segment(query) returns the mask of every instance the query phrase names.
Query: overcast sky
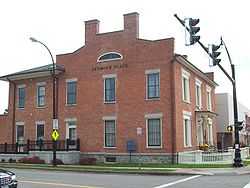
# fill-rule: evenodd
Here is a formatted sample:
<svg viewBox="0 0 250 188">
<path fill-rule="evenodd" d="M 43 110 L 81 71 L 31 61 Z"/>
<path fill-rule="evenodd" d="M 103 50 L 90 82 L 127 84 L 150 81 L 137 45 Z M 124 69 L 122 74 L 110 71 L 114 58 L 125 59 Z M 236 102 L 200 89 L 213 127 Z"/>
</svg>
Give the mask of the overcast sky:
<svg viewBox="0 0 250 188">
<path fill-rule="evenodd" d="M 217 67 L 208 67 L 208 57 L 198 44 L 187 48 L 184 43 L 184 29 L 173 16 L 175 12 L 182 18 L 187 17 L 200 18 L 200 25 L 201 29 L 199 33 L 204 44 L 212 43 L 219 44 L 221 35 L 222 36 L 230 52 L 233 62 L 236 66 L 238 99 L 241 103 L 250 108 L 250 77 L 249 73 L 250 69 L 250 55 L 249 51 L 250 39 L 249 35 L 250 31 L 249 22 L 250 14 L 248 1 L 244 0 L 238 1 L 211 0 L 207 1 L 182 0 L 104 0 L 106 1 L 98 0 L 21 0 L 8 0 L 0 2 L 0 61 L 1 65 L 0 72 L 0 76 L 26 69 L 51 63 L 51 60 L 48 53 L 41 45 L 30 42 L 29 37 L 32 36 L 46 43 L 54 55 L 58 54 L 71 52 L 84 45 L 84 21 L 92 19 L 100 19 L 100 32 L 106 32 L 123 29 L 123 14 L 137 11 L 140 15 L 140 38 L 149 39 L 159 39 L 163 38 L 174 37 L 176 42 L 175 48 L 175 52 L 188 55 L 188 59 L 203 71 L 215 71 L 215 81 L 220 85 L 215 92 L 227 92 L 231 93 L 232 87 L 229 81 Z M 7 108 L 8 98 L 8 83 L 0 81 L 0 112 Z M 228 60 L 225 52 L 222 48 L 222 65 L 231 74 Z"/>
</svg>

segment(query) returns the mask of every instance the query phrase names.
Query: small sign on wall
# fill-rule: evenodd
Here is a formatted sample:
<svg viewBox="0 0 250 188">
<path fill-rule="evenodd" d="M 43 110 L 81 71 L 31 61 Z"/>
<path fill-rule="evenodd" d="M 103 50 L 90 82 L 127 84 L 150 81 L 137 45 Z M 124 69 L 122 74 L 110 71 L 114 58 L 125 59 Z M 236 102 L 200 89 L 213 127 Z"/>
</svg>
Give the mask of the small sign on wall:
<svg viewBox="0 0 250 188">
<path fill-rule="evenodd" d="M 52 124 L 53 124 L 53 128 L 54 130 L 58 130 L 59 128 L 58 119 L 53 119 Z"/>
<path fill-rule="evenodd" d="M 137 136 L 143 135 L 142 134 L 142 128 L 141 127 L 137 127 Z"/>
</svg>

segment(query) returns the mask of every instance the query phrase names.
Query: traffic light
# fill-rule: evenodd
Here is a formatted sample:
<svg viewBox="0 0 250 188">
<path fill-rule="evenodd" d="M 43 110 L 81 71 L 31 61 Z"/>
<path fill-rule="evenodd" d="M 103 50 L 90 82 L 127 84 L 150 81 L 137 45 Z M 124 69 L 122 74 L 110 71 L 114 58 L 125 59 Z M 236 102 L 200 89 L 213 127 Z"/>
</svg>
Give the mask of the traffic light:
<svg viewBox="0 0 250 188">
<path fill-rule="evenodd" d="M 221 59 L 218 59 L 218 56 L 222 53 L 217 51 L 220 47 L 220 45 L 216 45 L 212 44 L 208 46 L 208 50 L 210 55 L 210 63 L 208 63 L 212 66 L 216 66 L 219 62 L 220 64 Z"/>
<path fill-rule="evenodd" d="M 199 19 L 186 18 L 184 19 L 185 29 L 185 45 L 188 46 L 192 45 L 199 41 L 200 40 L 200 36 L 195 35 L 200 31 L 200 27 L 194 27 L 199 23 Z"/>
<path fill-rule="evenodd" d="M 233 126 L 232 125 L 228 125 L 226 129 L 227 129 L 228 132 L 232 132 L 233 130 Z"/>
<path fill-rule="evenodd" d="M 240 132 L 243 128 L 243 122 L 245 121 L 238 121 L 237 123 L 237 127 Z"/>
</svg>

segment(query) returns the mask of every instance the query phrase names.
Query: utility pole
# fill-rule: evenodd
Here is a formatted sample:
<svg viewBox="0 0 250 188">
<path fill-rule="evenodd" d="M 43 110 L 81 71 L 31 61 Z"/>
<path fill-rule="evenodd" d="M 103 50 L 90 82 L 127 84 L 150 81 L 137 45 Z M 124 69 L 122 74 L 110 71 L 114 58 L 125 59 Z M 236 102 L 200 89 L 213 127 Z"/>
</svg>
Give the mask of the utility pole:
<svg viewBox="0 0 250 188">
<path fill-rule="evenodd" d="M 209 49 L 200 41 L 200 37 L 195 34 L 201 29 L 195 28 L 194 29 L 194 24 L 192 24 L 193 20 L 196 20 L 195 25 L 199 24 L 199 19 L 197 19 L 187 18 L 183 20 L 178 17 L 176 13 L 175 15 L 176 19 L 182 24 L 189 33 L 190 43 L 189 41 L 188 45 L 192 45 L 196 43 L 196 41 L 209 56 L 212 60 L 212 65 L 215 66 L 217 65 L 230 81 L 232 83 L 233 89 L 233 98 L 234 118 L 234 124 L 235 130 L 234 134 L 235 138 L 235 142 L 234 146 L 235 150 L 235 156 L 233 166 L 236 167 L 241 167 L 243 166 L 241 158 L 240 148 L 239 137 L 239 132 L 242 128 L 242 123 L 244 122 L 239 122 L 238 119 L 237 99 L 236 90 L 235 68 L 232 63 L 230 55 L 224 42 L 221 37 L 221 44 L 218 46 L 214 45 L 210 45 Z M 217 51 L 221 45 L 224 45 L 231 65 L 232 76 L 229 75 L 225 69 L 221 66 L 220 62 L 221 60 L 217 58 L 220 54 L 221 53 Z"/>
</svg>

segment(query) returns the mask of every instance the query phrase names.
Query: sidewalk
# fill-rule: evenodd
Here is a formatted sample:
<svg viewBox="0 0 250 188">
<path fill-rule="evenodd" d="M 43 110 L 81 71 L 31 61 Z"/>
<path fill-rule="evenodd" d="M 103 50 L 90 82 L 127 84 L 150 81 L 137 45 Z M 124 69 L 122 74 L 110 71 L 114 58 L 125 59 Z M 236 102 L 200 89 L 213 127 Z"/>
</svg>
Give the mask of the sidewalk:
<svg viewBox="0 0 250 188">
<path fill-rule="evenodd" d="M 177 170 L 173 173 L 180 174 L 187 174 L 208 175 L 243 175 L 250 174 L 250 166 L 245 166 L 247 167 L 235 168 L 194 168 L 185 168 L 175 169 Z"/>
<path fill-rule="evenodd" d="M 128 174 L 132 174 L 165 175 L 205 175 L 209 176 L 218 175 L 243 175 L 250 174 L 250 166 L 247 166 L 239 168 L 158 168 L 140 167 L 142 168 L 134 167 L 115 167 L 91 166 L 69 165 L 58 165 L 57 167 L 53 167 L 52 165 L 21 164 L 15 163 L 0 163 L 0 168 L 22 169 L 45 170 L 62 171 L 66 171 L 82 173 L 103 173 Z"/>
</svg>

